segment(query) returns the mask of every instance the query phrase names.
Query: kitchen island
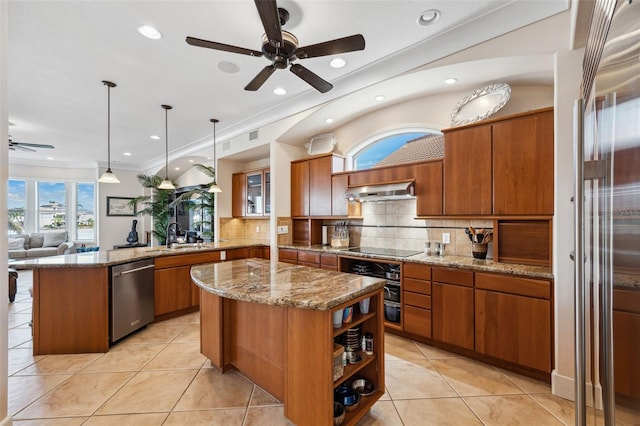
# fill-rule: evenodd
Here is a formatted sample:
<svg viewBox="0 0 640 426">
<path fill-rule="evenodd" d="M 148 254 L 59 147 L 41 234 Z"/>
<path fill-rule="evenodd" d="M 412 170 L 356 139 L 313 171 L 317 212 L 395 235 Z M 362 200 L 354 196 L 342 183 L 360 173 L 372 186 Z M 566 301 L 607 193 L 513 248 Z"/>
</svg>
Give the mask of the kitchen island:
<svg viewBox="0 0 640 426">
<path fill-rule="evenodd" d="M 355 424 L 384 393 L 383 288 L 385 280 L 258 259 L 247 259 L 222 263 L 193 266 L 190 272 L 194 283 L 200 287 L 201 351 L 216 366 L 224 370 L 235 368 L 284 403 L 286 417 L 297 424 L 332 425 L 334 389 L 344 383 L 350 384 L 353 379 L 363 377 L 372 381 L 375 387 L 373 395 L 362 397 L 358 406 L 347 414 L 344 424 Z M 375 342 L 373 355 L 361 354 L 361 361 L 343 367 L 334 365 L 334 342 L 353 328 L 359 328 L 362 333 L 371 333 Z M 335 329 L 332 320 L 334 312 L 341 311 L 345 308 L 352 308 L 354 312 L 351 321 Z M 369 298 L 369 313 L 359 313 L 358 302 Z"/>
</svg>

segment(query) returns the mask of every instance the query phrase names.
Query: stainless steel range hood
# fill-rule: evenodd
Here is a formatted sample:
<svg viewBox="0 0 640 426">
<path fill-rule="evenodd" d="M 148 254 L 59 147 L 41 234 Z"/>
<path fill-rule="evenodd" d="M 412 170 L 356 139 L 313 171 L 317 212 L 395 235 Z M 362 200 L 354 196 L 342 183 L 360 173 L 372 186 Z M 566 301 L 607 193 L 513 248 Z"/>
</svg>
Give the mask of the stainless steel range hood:
<svg viewBox="0 0 640 426">
<path fill-rule="evenodd" d="M 408 182 L 388 184 L 375 185 L 349 188 L 345 193 L 345 197 L 350 200 L 363 202 L 372 201 L 399 200 L 405 200 L 415 198 L 414 181 Z"/>
</svg>

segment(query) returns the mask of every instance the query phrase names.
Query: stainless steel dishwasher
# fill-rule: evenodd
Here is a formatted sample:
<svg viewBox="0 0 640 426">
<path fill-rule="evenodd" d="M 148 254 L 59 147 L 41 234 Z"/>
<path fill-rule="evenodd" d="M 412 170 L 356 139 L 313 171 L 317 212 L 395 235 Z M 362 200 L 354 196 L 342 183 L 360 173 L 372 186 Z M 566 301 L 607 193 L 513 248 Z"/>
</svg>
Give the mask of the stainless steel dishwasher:
<svg viewBox="0 0 640 426">
<path fill-rule="evenodd" d="M 111 267 L 110 310 L 110 341 L 114 342 L 152 322 L 154 318 L 154 260 L 141 260 Z"/>
</svg>

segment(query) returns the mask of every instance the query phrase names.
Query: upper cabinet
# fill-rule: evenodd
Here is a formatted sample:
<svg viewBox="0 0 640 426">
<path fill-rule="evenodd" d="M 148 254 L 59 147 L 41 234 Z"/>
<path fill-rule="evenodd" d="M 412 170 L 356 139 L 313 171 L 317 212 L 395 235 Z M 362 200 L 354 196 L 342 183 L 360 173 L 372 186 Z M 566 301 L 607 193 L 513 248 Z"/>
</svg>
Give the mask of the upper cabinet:
<svg viewBox="0 0 640 426">
<path fill-rule="evenodd" d="M 233 217 L 243 217 L 268 216 L 270 212 L 270 174 L 269 168 L 232 174 L 232 213 Z"/>
<path fill-rule="evenodd" d="M 332 188 L 332 174 L 344 171 L 344 158 L 334 154 L 327 154 L 307 159 L 291 162 L 291 217 L 328 217 L 332 216 L 333 193 Z M 348 201 L 344 199 L 345 206 Z"/>
<path fill-rule="evenodd" d="M 499 122 L 493 124 L 493 213 L 497 215 L 519 214 L 548 215 L 553 214 L 554 176 L 553 172 L 554 156 L 554 130 L 553 109 L 542 112 Z"/>
<path fill-rule="evenodd" d="M 444 215 L 490 215 L 492 211 L 492 129 L 491 124 L 455 130 L 445 133 L 444 182 Z"/>
<path fill-rule="evenodd" d="M 553 152 L 554 140 L 552 107 L 472 125 L 444 130 L 445 136 L 444 181 L 444 215 L 553 215 Z"/>
<path fill-rule="evenodd" d="M 442 215 L 443 211 L 443 160 L 415 165 L 415 181 L 416 203 L 416 216 L 435 216 Z"/>
</svg>

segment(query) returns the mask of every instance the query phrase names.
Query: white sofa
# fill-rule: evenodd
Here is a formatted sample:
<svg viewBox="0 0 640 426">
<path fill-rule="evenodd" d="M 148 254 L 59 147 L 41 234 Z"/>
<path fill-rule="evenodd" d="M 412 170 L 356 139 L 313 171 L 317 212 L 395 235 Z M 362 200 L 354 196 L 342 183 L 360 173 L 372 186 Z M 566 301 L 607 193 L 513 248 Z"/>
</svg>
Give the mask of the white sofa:
<svg viewBox="0 0 640 426">
<path fill-rule="evenodd" d="M 73 241 L 68 241 L 68 236 L 66 231 L 49 231 L 42 233 L 33 233 L 29 235 L 22 235 L 15 237 L 9 237 L 8 248 L 8 257 L 11 259 L 25 259 L 59 255 L 72 253 L 74 245 Z"/>
</svg>

